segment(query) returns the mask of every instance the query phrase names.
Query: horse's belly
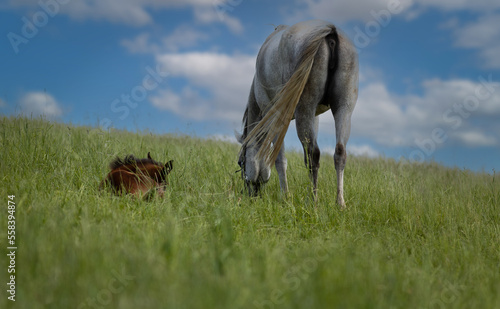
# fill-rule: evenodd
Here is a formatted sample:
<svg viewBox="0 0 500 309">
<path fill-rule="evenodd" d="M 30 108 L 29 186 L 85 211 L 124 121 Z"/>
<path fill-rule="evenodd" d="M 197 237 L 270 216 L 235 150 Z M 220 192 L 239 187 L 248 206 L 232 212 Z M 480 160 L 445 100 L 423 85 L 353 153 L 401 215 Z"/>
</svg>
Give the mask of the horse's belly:
<svg viewBox="0 0 500 309">
<path fill-rule="evenodd" d="M 316 116 L 317 116 L 329 110 L 330 108 L 331 107 L 321 104 L 319 104 L 316 109 L 315 117 Z M 296 119 L 295 118 L 295 116 L 293 116 L 292 120 Z"/>
<path fill-rule="evenodd" d="M 329 110 L 330 108 L 329 106 L 321 104 L 319 104 L 316 109 L 316 111 L 315 115 L 317 116 Z"/>
</svg>

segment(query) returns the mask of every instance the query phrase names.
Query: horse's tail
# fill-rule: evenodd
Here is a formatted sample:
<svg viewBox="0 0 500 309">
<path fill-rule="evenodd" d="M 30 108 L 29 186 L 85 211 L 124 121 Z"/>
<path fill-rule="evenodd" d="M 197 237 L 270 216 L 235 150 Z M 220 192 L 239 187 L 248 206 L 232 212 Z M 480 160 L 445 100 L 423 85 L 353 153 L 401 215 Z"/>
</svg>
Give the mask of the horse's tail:
<svg viewBox="0 0 500 309">
<path fill-rule="evenodd" d="M 321 44 L 326 36 L 336 32 L 334 25 L 326 25 L 323 27 L 319 27 L 311 34 L 307 44 L 304 48 L 297 68 L 291 77 L 284 86 L 273 99 L 272 106 L 260 122 L 245 138 L 244 145 L 261 145 L 256 158 L 263 160 L 270 165 L 275 161 L 281 148 L 290 123 L 293 118 L 295 110 L 298 104 L 307 82 L 314 63 L 314 60 Z"/>
</svg>

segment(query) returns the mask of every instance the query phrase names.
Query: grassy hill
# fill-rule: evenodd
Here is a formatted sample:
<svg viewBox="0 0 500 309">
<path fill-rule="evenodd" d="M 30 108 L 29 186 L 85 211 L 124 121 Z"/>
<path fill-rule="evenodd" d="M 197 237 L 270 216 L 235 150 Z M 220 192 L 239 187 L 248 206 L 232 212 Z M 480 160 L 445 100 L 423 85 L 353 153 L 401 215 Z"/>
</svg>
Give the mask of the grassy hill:
<svg viewBox="0 0 500 309">
<path fill-rule="evenodd" d="M 9 259 L 4 252 L 0 260 L 0 276 L 3 286 L 0 308 L 500 308 L 500 180 L 498 176 L 442 167 L 436 164 L 412 164 L 386 159 L 348 158 L 345 176 L 346 211 L 340 211 L 335 204 L 336 184 L 333 157 L 322 156 L 319 180 L 318 204 L 312 202 L 308 176 L 300 154 L 288 153 L 290 196 L 281 196 L 275 170 L 261 197 L 252 199 L 240 193 L 243 185 L 236 162 L 238 145 L 188 137 L 115 131 L 105 132 L 94 128 L 76 127 L 39 120 L 2 117 L 0 121 L 0 195 L 3 207 L 0 212 L 0 246 L 7 253 L 8 195 L 16 195 L 16 303 L 9 301 L 5 286 Z M 98 190 L 99 181 L 107 174 L 110 159 L 131 153 L 144 158 L 148 152 L 159 162 L 175 159 L 165 198 L 147 202 L 128 197 L 117 197 Z"/>
</svg>

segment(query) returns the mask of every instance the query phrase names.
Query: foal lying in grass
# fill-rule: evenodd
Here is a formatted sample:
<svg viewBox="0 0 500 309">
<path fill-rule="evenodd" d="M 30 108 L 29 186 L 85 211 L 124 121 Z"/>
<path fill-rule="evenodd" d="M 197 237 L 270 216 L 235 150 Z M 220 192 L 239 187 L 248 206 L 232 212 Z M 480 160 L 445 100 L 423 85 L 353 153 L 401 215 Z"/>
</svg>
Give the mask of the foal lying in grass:
<svg viewBox="0 0 500 309">
<path fill-rule="evenodd" d="M 139 159 L 132 155 L 129 155 L 122 159 L 118 157 L 110 163 L 111 172 L 106 177 L 100 184 L 99 189 L 103 189 L 105 186 L 109 186 L 115 194 L 119 195 L 129 193 L 135 196 L 140 197 L 150 198 L 152 194 L 156 191 L 160 197 L 163 197 L 165 187 L 168 183 L 167 176 L 173 169 L 173 160 L 171 160 L 164 165 L 153 160 L 149 152 L 147 158 Z"/>
</svg>

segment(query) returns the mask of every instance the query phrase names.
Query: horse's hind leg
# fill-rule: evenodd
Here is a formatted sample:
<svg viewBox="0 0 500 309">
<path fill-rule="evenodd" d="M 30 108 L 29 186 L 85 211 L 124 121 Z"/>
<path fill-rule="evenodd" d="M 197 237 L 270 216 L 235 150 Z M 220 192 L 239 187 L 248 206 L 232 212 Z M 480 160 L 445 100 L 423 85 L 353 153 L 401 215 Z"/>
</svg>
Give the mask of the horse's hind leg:
<svg viewBox="0 0 500 309">
<path fill-rule="evenodd" d="M 300 112 L 296 112 L 296 123 L 297 133 L 304 149 L 304 161 L 309 170 L 309 172 L 313 186 L 313 191 L 314 197 L 316 200 L 317 192 L 317 183 L 320 155 L 320 150 L 317 143 L 317 134 L 319 119 L 314 115 L 315 109 L 308 111 L 303 110 Z"/>
<path fill-rule="evenodd" d="M 346 153 L 346 145 L 349 138 L 350 133 L 351 121 L 351 117 L 352 111 L 346 110 L 340 110 L 334 112 L 335 125 L 336 129 L 336 144 L 334 158 L 335 167 L 337 174 L 337 204 L 343 209 L 346 207 L 344 199 L 343 188 L 343 183 L 344 169 L 345 167 L 347 154 Z"/>
<path fill-rule="evenodd" d="M 316 54 L 315 61 L 311 70 L 306 86 L 295 111 L 296 126 L 298 136 L 304 148 L 304 157 L 306 165 L 309 169 L 309 172 L 313 186 L 313 192 L 315 200 L 317 195 L 317 184 L 320 156 L 320 150 L 317 143 L 317 138 L 319 119 L 316 115 L 318 105 L 324 97 L 325 91 L 325 87 L 328 76 L 328 61 L 330 52 L 325 41 Z"/>
</svg>

